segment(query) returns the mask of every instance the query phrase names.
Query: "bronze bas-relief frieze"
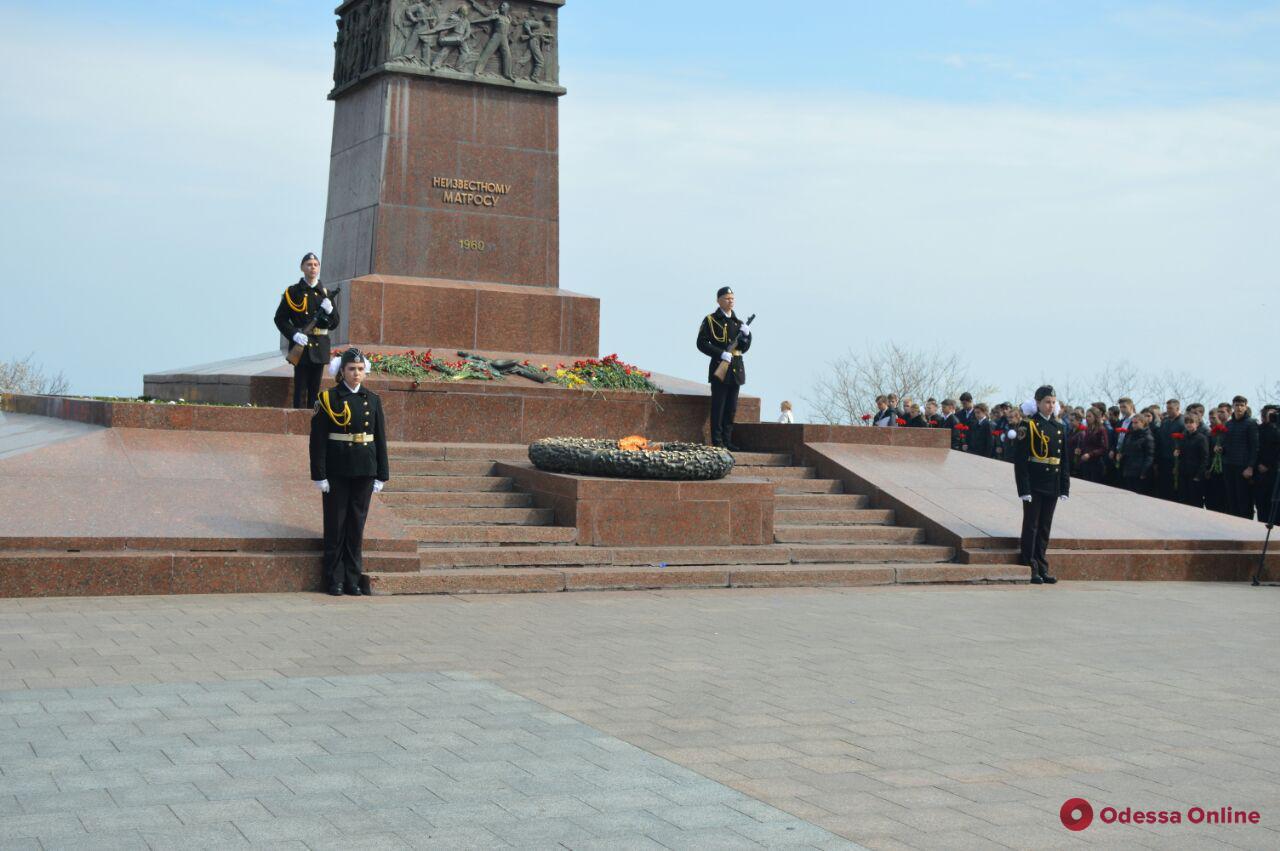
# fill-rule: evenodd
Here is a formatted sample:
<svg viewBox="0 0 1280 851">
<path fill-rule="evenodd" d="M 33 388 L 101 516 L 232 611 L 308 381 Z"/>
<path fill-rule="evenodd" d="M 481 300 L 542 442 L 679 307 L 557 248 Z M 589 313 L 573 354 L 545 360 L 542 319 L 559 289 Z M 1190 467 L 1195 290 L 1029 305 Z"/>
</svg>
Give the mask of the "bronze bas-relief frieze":
<svg viewBox="0 0 1280 851">
<path fill-rule="evenodd" d="M 558 10 L 564 0 L 380 0 L 351 0 L 338 8 L 338 30 L 335 45 L 334 87 L 331 97 L 377 73 L 394 72 L 497 85 L 558 95 L 565 93 L 558 80 Z"/>
</svg>

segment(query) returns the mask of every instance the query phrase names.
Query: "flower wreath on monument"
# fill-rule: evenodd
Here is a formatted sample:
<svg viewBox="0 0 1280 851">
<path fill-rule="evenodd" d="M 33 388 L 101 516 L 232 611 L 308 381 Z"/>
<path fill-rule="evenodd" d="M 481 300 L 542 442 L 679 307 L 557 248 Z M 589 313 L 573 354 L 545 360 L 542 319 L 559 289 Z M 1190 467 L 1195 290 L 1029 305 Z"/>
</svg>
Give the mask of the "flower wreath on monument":
<svg viewBox="0 0 1280 851">
<path fill-rule="evenodd" d="M 568 364 L 559 361 L 554 367 L 546 363 L 536 364 L 529 360 L 522 361 L 493 359 L 459 350 L 453 359 L 437 356 L 432 349 L 421 353 L 414 350 L 395 353 L 366 353 L 374 376 L 411 380 L 415 386 L 424 381 L 500 380 L 508 374 L 519 375 L 539 383 L 555 384 L 571 389 L 636 391 L 655 394 L 663 391 L 651 381 L 651 373 L 620 360 L 616 353 L 601 359 L 580 359 Z M 338 351 L 333 354 L 339 358 L 343 352 Z"/>
<path fill-rule="evenodd" d="M 528 456 L 536 468 L 549 472 L 624 478 L 674 480 L 714 480 L 726 477 L 734 466 L 734 458 L 726 449 L 700 444 L 671 442 L 658 444 L 638 434 L 616 440 L 581 438 L 547 438 L 535 441 L 529 447 Z"/>
</svg>

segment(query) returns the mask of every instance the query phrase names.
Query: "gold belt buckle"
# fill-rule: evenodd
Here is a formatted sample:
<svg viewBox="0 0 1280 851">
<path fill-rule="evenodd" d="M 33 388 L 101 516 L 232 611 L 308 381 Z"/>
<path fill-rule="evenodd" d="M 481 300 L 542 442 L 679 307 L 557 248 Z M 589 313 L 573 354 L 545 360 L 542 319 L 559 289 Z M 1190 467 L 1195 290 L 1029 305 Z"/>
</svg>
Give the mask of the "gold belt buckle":
<svg viewBox="0 0 1280 851">
<path fill-rule="evenodd" d="M 329 335 L 330 331 L 329 329 L 321 328 L 314 328 L 311 333 L 316 336 L 325 336 Z"/>
<path fill-rule="evenodd" d="M 1031 462 L 1052 466 L 1057 466 L 1061 464 L 1061 459 L 1054 457 L 1043 459 L 1038 459 L 1032 458 Z"/>
</svg>

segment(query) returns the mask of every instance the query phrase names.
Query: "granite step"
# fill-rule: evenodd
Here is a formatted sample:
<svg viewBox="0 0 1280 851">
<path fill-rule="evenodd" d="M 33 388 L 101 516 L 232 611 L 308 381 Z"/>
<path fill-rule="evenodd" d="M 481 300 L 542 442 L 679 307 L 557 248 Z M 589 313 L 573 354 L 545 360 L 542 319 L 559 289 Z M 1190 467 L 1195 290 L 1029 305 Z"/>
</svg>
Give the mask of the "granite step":
<svg viewBox="0 0 1280 851">
<path fill-rule="evenodd" d="M 494 547 L 462 546 L 420 548 L 418 555 L 423 569 L 448 569 L 482 567 L 626 566 L 771 564 L 806 563 L 878 564 L 900 562 L 931 563 L 950 561 L 954 554 L 952 548 L 919 544 L 864 543 L 860 544 L 778 544 L 762 546 L 674 547 L 512 546 Z"/>
<path fill-rule="evenodd" d="M 775 504 L 774 527 L 790 525 L 809 526 L 831 524 L 868 524 L 891 525 L 895 522 L 895 511 L 887 509 L 830 509 L 824 508 L 778 509 Z"/>
<path fill-rule="evenodd" d="M 742 468 L 736 467 L 731 471 L 728 478 L 741 478 L 745 477 L 777 482 L 796 480 L 810 480 L 816 478 L 816 469 L 812 467 L 794 466 L 783 467 L 775 466 L 755 466 Z"/>
<path fill-rule="evenodd" d="M 391 466 L 394 477 L 407 476 L 489 476 L 494 472 L 495 462 L 490 460 L 472 460 L 400 459 L 391 459 Z"/>
<path fill-rule="evenodd" d="M 518 461 L 527 460 L 527 446 L 520 444 L 456 444 L 403 442 L 397 441 L 388 443 L 388 453 L 391 458 L 441 459 L 462 460 Z"/>
<path fill-rule="evenodd" d="M 424 569 L 447 569 L 489 567 L 503 568 L 603 564 L 612 564 L 613 553 L 610 549 L 581 546 L 525 546 L 487 547 L 476 546 L 422 547 L 418 552 L 420 567 Z"/>
<path fill-rule="evenodd" d="M 451 507 L 490 508 L 533 508 L 533 495 L 513 491 L 507 492 L 432 491 L 416 492 L 395 492 L 385 491 L 380 496 L 382 503 L 395 510 L 406 508 Z"/>
<path fill-rule="evenodd" d="M 832 493 L 779 493 L 775 487 L 775 510 L 861 510 L 870 508 L 871 502 L 869 496 L 858 494 Z"/>
<path fill-rule="evenodd" d="M 851 525 L 820 524 L 816 525 L 791 525 L 775 526 L 775 542 L 780 543 L 902 543 L 909 544 L 922 543 L 926 540 L 924 530 L 917 528 L 869 524 Z"/>
<path fill-rule="evenodd" d="M 528 525 L 447 525 L 405 524 L 406 533 L 423 545 L 444 546 L 453 544 L 484 545 L 542 544 L 553 545 L 574 544 L 577 538 L 577 528 L 567 527 Z"/>
<path fill-rule="evenodd" d="M 736 467 L 740 468 L 746 466 L 762 466 L 781 467 L 792 466 L 792 456 L 787 453 L 745 452 L 732 453 Z"/>
<path fill-rule="evenodd" d="M 370 584 L 375 594 L 440 594 L 505 593 L 692 588 L 866 587 L 898 584 L 1024 582 L 1026 578 L 1000 568 L 986 568 L 951 564 L 905 563 L 893 565 L 810 564 L 806 565 L 682 565 L 663 568 L 610 566 L 555 568 L 478 568 L 424 571 L 414 574 L 370 574 Z"/>
<path fill-rule="evenodd" d="M 0 598 L 91 596 L 130 596 L 237 593 L 291 593 L 320 591 L 322 582 L 322 554 L 318 549 L 274 552 L 246 551 L 196 552 L 190 551 L 90 549 L 73 552 L 58 550 L 7 550 L 0 553 L 0 575 L 6 578 L 0 585 Z M 390 552 L 374 549 L 363 552 L 365 568 L 382 576 L 412 575 L 420 569 L 416 553 Z"/>
<path fill-rule="evenodd" d="M 954 548 L 939 545 L 891 543 L 885 544 L 802 544 L 795 543 L 787 545 L 792 563 L 884 563 L 905 562 L 930 563 L 951 562 L 955 556 Z"/>
<path fill-rule="evenodd" d="M 840 480 L 817 479 L 788 479 L 775 483 L 775 494 L 844 494 L 843 484 Z"/>
<path fill-rule="evenodd" d="M 554 524 L 554 513 L 551 509 L 531 508 L 432 507 L 428 508 L 396 508 L 396 515 L 406 524 L 446 525 L 475 525 L 484 526 L 507 525 L 542 526 Z"/>
<path fill-rule="evenodd" d="M 428 492 L 487 492 L 512 491 L 513 480 L 508 477 L 486 476 L 406 476 L 394 475 L 388 483 L 383 493 Z"/>
</svg>

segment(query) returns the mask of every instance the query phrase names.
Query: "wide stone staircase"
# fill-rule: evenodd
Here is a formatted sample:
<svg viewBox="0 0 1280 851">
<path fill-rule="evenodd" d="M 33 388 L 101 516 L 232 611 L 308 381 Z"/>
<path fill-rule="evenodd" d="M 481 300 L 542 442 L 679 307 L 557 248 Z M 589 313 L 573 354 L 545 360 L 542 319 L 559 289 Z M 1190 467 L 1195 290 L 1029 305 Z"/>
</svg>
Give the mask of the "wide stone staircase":
<svg viewBox="0 0 1280 851">
<path fill-rule="evenodd" d="M 552 510 L 535 507 L 532 495 L 517 491 L 512 479 L 494 474 L 497 461 L 528 461 L 524 445 L 391 444 L 393 478 L 378 499 L 394 511 L 418 545 L 418 562 L 402 561 L 368 571 L 373 590 L 383 594 L 511 592 L 660 588 L 880 585 L 907 582 L 1004 581 L 1021 578 L 1021 572 L 998 566 L 955 564 L 952 548 L 926 544 L 924 530 L 897 525 L 892 511 L 871 508 L 867 495 L 845 493 L 842 481 L 817 478 L 814 468 L 794 465 L 789 454 L 737 453 L 732 477 L 771 481 L 775 488 L 775 543 L 767 546 L 719 546 L 605 547 L 577 545 L 575 529 L 555 526 Z"/>
</svg>

